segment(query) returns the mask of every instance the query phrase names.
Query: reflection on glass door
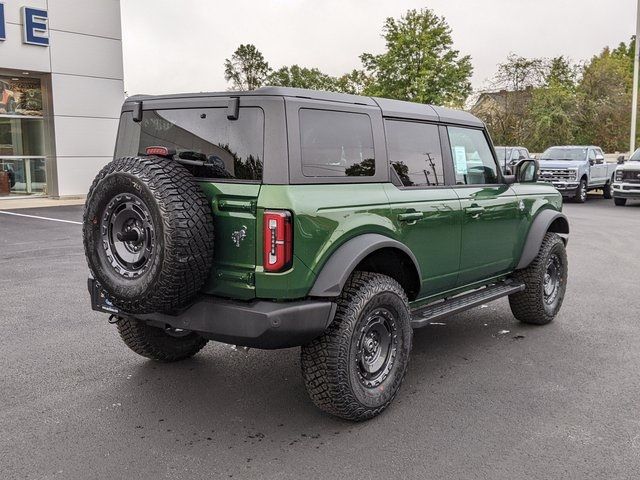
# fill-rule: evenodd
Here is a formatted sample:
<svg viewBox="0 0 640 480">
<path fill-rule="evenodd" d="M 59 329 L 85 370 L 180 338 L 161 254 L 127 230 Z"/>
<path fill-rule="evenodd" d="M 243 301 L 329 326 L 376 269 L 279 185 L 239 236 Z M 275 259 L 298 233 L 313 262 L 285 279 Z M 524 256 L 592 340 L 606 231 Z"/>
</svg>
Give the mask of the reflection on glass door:
<svg viewBox="0 0 640 480">
<path fill-rule="evenodd" d="M 44 126 L 42 112 L 42 93 L 40 80 L 35 78 L 22 78 L 0 77 L 0 196 L 15 195 L 46 194 L 46 164 L 44 148 Z"/>
</svg>

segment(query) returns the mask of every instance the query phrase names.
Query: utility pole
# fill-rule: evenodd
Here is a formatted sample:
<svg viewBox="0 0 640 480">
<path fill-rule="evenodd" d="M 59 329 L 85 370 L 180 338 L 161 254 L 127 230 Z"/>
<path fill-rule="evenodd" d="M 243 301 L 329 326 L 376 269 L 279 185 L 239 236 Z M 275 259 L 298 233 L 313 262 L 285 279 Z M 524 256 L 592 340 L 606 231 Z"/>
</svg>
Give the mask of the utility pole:
<svg viewBox="0 0 640 480">
<path fill-rule="evenodd" d="M 632 103 L 631 125 L 630 144 L 630 155 L 632 155 L 635 150 L 636 131 L 637 119 L 638 86 L 639 79 L 640 47 L 640 0 L 638 0 L 636 14 L 637 18 L 635 44 L 634 69 Z"/>
</svg>

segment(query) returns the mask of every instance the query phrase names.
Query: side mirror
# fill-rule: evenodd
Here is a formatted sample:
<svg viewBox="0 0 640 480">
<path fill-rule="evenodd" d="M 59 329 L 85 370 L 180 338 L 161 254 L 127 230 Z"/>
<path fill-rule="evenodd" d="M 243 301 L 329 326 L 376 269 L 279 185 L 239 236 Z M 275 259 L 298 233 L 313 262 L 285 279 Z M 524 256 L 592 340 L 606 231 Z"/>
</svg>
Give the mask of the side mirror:
<svg viewBox="0 0 640 480">
<path fill-rule="evenodd" d="M 520 161 L 516 166 L 515 169 L 515 176 L 516 182 L 521 183 L 533 183 L 538 181 L 539 168 L 539 164 L 537 160 L 533 159 L 528 159 Z"/>
<path fill-rule="evenodd" d="M 617 160 L 617 164 L 623 164 L 625 163 L 625 159 L 624 155 L 619 155 L 621 156 L 618 156 Z"/>
<path fill-rule="evenodd" d="M 596 163 L 595 162 L 593 159 L 589 159 L 589 165 L 592 166 Z"/>
</svg>

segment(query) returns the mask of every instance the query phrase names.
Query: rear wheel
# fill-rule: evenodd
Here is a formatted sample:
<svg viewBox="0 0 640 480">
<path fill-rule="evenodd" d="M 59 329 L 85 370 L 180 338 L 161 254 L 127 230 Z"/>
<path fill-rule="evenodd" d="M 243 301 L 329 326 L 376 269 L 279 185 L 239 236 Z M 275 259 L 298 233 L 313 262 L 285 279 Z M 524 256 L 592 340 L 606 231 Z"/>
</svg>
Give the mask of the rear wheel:
<svg viewBox="0 0 640 480">
<path fill-rule="evenodd" d="M 144 322 L 138 320 L 119 317 L 116 323 L 119 333 L 123 341 L 131 350 L 140 355 L 155 360 L 165 362 L 172 362 L 181 360 L 191 357 L 200 351 L 206 345 L 207 340 L 192 332 L 174 329 L 165 329 L 150 326 Z"/>
<path fill-rule="evenodd" d="M 509 301 L 512 312 L 517 319 L 524 323 L 541 325 L 549 323 L 554 319 L 562 304 L 565 293 L 568 268 L 566 252 L 564 242 L 557 234 L 548 232 L 545 236 L 538 254 L 529 266 L 524 269 L 515 272 L 514 279 L 525 283 L 525 290 L 509 296 Z"/>
<path fill-rule="evenodd" d="M 614 202 L 616 206 L 625 206 L 627 202 L 627 199 L 625 198 L 614 198 Z"/>
<path fill-rule="evenodd" d="M 580 180 L 580 183 L 576 191 L 574 196 L 574 200 L 578 203 L 585 203 L 587 199 L 587 182 L 584 178 Z"/>
<path fill-rule="evenodd" d="M 388 276 L 367 272 L 355 272 L 348 281 L 339 299 L 335 319 L 324 334 L 301 349 L 301 365 L 306 388 L 314 404 L 326 412 L 350 420 L 359 421 L 371 418 L 382 412 L 394 399 L 406 373 L 412 341 L 412 331 L 407 297 L 400 285 Z"/>
<path fill-rule="evenodd" d="M 168 311 L 184 306 L 199 292 L 208 276 L 213 258 L 213 218 L 211 208 L 192 175 L 185 168 L 174 161 L 155 157 L 128 157 L 112 161 L 99 173 L 89 191 L 84 212 L 83 238 L 86 256 L 92 274 L 120 310 L 131 313 L 146 313 Z"/>
</svg>

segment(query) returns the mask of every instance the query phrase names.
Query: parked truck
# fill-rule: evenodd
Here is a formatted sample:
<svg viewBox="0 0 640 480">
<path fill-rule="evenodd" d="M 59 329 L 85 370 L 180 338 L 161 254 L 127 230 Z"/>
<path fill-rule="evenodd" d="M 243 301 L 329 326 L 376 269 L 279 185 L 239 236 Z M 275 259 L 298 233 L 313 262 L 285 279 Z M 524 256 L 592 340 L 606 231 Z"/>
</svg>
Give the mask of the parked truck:
<svg viewBox="0 0 640 480">
<path fill-rule="evenodd" d="M 640 149 L 637 149 L 631 156 L 628 162 L 623 162 L 617 166 L 613 188 L 613 194 L 615 205 L 624 207 L 629 199 L 640 200 Z"/>
<path fill-rule="evenodd" d="M 616 164 L 606 163 L 602 149 L 596 146 L 553 146 L 540 155 L 540 179 L 552 183 L 557 190 L 565 197 L 572 198 L 579 203 L 584 203 L 587 198 L 587 192 L 592 190 L 601 189 L 605 199 L 611 199 L 613 194 L 613 186 Z"/>
</svg>

